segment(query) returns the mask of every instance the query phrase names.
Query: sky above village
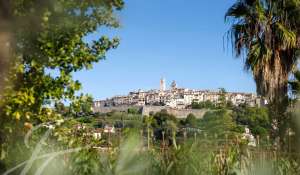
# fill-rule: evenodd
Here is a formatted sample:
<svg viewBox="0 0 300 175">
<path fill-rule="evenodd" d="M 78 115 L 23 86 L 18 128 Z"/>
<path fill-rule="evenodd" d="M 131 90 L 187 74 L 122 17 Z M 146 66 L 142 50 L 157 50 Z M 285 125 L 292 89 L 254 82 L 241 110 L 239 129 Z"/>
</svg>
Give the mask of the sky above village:
<svg viewBox="0 0 300 175">
<path fill-rule="evenodd" d="M 165 77 L 167 89 L 174 79 L 178 86 L 193 89 L 208 89 L 215 90 L 223 86 L 227 91 L 250 92 L 255 92 L 255 84 L 250 73 L 243 70 L 243 60 L 235 58 L 230 46 L 228 45 L 226 33 L 231 25 L 224 22 L 224 15 L 226 11 L 234 2 L 233 0 L 212 0 L 208 1 L 202 0 L 125 0 L 125 7 L 118 15 L 122 26 L 118 29 L 109 29 L 101 28 L 96 32 L 86 37 L 87 42 L 98 38 L 102 35 L 107 35 L 111 37 L 116 36 L 120 37 L 121 41 L 119 47 L 108 52 L 105 60 L 103 60 L 96 64 L 92 70 L 84 71 L 74 74 L 74 78 L 82 82 L 83 87 L 82 92 L 91 94 L 96 99 L 103 99 L 117 95 L 126 95 L 129 91 L 141 89 L 146 90 L 159 88 L 159 82 L 161 77 Z"/>
</svg>

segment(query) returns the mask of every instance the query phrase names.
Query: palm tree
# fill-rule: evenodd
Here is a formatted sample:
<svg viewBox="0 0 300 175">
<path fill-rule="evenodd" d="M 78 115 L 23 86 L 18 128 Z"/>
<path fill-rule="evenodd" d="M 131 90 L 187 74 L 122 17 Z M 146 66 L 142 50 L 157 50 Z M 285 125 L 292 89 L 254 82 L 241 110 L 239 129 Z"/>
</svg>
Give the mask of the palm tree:
<svg viewBox="0 0 300 175">
<path fill-rule="evenodd" d="M 296 64 L 297 58 L 296 52 L 299 48 L 300 42 L 299 32 L 300 20 L 298 20 L 299 16 L 299 3 L 291 0 L 280 0 L 276 1 L 268 0 L 237 0 L 237 2 L 230 7 L 225 15 L 225 20 L 231 21 L 232 25 L 230 30 L 228 33 L 237 56 L 245 56 L 245 69 L 251 71 L 255 80 L 257 88 L 257 93 L 265 97 L 269 100 L 273 118 L 274 124 L 277 131 L 280 130 L 280 126 L 284 121 L 283 114 L 287 106 L 286 102 L 288 89 L 288 81 L 289 75 Z"/>
</svg>

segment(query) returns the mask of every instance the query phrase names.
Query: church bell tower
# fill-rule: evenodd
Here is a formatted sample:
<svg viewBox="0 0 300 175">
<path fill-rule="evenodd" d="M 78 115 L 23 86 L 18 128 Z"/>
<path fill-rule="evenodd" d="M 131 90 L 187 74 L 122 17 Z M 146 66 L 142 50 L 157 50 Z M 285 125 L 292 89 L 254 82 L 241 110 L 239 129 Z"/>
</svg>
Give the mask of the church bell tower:
<svg viewBox="0 0 300 175">
<path fill-rule="evenodd" d="M 166 89 L 166 84 L 165 86 L 166 82 L 165 84 L 165 79 L 163 78 L 161 78 L 160 83 L 160 91 L 165 91 Z"/>
</svg>

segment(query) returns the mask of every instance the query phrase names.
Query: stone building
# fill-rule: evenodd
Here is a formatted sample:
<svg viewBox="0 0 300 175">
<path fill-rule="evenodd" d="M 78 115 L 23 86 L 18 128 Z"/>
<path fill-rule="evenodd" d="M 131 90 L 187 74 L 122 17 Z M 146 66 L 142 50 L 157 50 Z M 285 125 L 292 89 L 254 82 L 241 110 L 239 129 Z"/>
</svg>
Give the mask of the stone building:
<svg viewBox="0 0 300 175">
<path fill-rule="evenodd" d="M 155 89 L 147 91 L 140 90 L 131 92 L 125 96 L 116 96 L 105 100 L 95 101 L 94 103 L 94 107 L 111 106 L 134 105 L 137 106 L 145 106 L 149 105 L 156 106 L 164 106 L 172 108 L 183 109 L 187 108 L 189 106 L 194 102 L 200 102 L 209 101 L 215 104 L 220 103 L 220 95 L 223 94 L 219 91 L 199 90 L 193 90 L 185 88 L 178 88 L 176 83 L 177 82 L 173 81 L 169 89 L 166 89 L 165 80 L 163 77 L 160 81 L 160 86 L 159 90 Z M 234 105 L 246 104 L 252 106 L 260 106 L 266 103 L 262 98 L 251 93 L 231 92 L 226 92 L 225 97 L 226 101 L 230 101 Z"/>
</svg>

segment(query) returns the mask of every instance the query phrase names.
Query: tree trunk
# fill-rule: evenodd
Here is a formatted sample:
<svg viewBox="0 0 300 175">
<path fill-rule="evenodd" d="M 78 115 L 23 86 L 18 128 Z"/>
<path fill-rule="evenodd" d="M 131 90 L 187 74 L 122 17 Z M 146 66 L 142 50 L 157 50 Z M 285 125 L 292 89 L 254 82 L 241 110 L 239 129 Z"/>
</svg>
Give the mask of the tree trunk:
<svg viewBox="0 0 300 175">
<path fill-rule="evenodd" d="M 274 115 L 274 124 L 277 124 L 275 132 L 275 138 L 278 138 L 280 149 L 285 149 L 286 143 L 285 145 L 286 132 L 288 128 L 288 121 L 289 119 L 286 113 L 289 104 L 288 99 L 287 93 L 288 91 L 288 76 L 293 64 L 287 62 L 288 58 L 286 58 L 277 51 L 278 52 L 275 52 L 274 68 L 275 70 L 274 74 L 273 81 L 275 81 L 275 87 L 273 87 L 275 90 L 275 95 L 271 102 L 272 103 L 270 110 Z"/>
<path fill-rule="evenodd" d="M 257 93 L 264 96 L 268 99 L 269 103 L 268 105 L 272 122 L 272 129 L 271 138 L 274 140 L 279 137 L 280 143 L 284 143 L 285 133 L 287 126 L 287 122 L 288 120 L 285 114 L 288 106 L 288 98 L 287 94 L 288 90 L 288 76 L 292 69 L 294 62 L 290 61 L 289 63 L 290 58 L 288 58 L 289 54 L 284 51 L 280 52 L 279 50 L 275 50 L 274 54 L 271 58 L 267 59 L 262 59 L 258 66 L 260 66 L 255 70 L 253 70 L 254 75 L 257 86 Z"/>
</svg>

